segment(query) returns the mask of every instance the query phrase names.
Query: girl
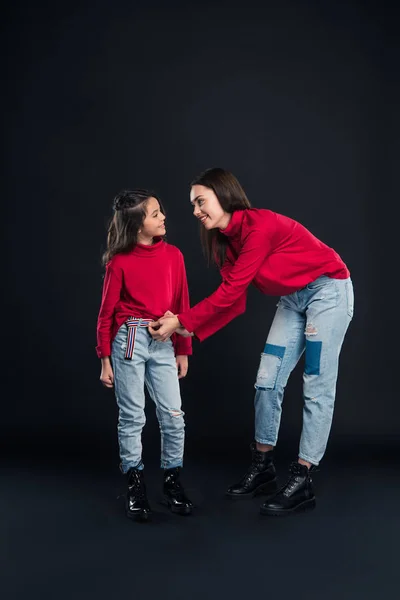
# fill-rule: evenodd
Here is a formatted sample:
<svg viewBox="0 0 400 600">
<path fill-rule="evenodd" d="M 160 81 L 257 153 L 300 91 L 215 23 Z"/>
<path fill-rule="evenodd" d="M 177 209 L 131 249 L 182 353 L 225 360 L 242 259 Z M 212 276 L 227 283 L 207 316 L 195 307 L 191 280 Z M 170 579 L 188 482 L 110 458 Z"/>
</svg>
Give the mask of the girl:
<svg viewBox="0 0 400 600">
<path fill-rule="evenodd" d="M 161 316 L 189 310 L 188 288 L 183 256 L 176 247 L 166 243 L 163 238 L 166 232 L 164 210 L 158 197 L 149 191 L 139 189 L 131 191 L 122 191 L 114 199 L 114 215 L 109 228 L 107 250 L 103 258 L 106 269 L 101 306 L 97 326 L 97 354 L 102 364 L 100 380 L 108 388 L 114 387 L 119 410 L 118 435 L 122 473 L 127 474 L 128 486 L 126 513 L 128 517 L 146 521 L 151 512 L 147 498 L 143 469 L 141 435 L 145 420 L 145 405 L 144 382 L 155 405 L 161 433 L 161 466 L 164 470 L 164 498 L 172 511 L 181 514 L 190 514 L 193 505 L 185 494 L 178 475 L 183 462 L 184 440 L 184 423 L 178 379 L 186 376 L 188 368 L 188 355 L 192 354 L 191 339 L 176 335 L 165 343 L 154 341 L 148 331 L 149 323 Z"/>
<path fill-rule="evenodd" d="M 332 421 L 340 350 L 353 313 L 353 288 L 347 267 L 336 252 L 313 236 L 304 226 L 289 218 L 265 209 L 253 209 L 237 179 L 225 170 L 214 168 L 204 172 L 192 182 L 190 195 L 195 217 L 200 220 L 202 243 L 208 259 L 212 258 L 220 268 L 223 282 L 213 294 L 189 310 L 157 321 L 158 330 L 150 329 L 153 339 L 163 340 L 176 331 L 184 335 L 195 335 L 201 342 L 245 310 L 246 289 L 252 283 L 264 294 L 281 296 L 262 354 L 255 385 L 255 442 L 251 446 L 252 460 L 248 470 L 240 481 L 228 489 L 228 496 L 240 498 L 252 496 L 256 493 L 277 491 L 273 452 L 278 436 L 284 390 L 290 374 L 305 351 L 305 365 L 303 379 L 303 423 L 298 460 L 291 464 L 289 480 L 274 497 L 262 505 L 261 514 L 280 515 L 315 507 L 315 499 L 310 473 L 319 463 L 325 452 Z"/>
</svg>

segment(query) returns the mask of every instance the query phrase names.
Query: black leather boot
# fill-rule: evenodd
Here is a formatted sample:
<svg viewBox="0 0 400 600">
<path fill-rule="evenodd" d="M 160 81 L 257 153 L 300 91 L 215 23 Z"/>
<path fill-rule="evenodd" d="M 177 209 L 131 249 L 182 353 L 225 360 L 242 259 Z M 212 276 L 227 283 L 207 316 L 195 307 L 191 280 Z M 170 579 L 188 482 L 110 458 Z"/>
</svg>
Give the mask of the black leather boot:
<svg viewBox="0 0 400 600">
<path fill-rule="evenodd" d="M 309 469 L 304 465 L 297 462 L 293 462 L 290 467 L 290 476 L 288 481 L 278 492 L 274 497 L 264 503 L 260 508 L 261 514 L 266 515 L 278 516 L 290 514 L 299 511 L 307 510 L 315 508 L 315 498 L 310 473 L 314 468 Z"/>
<path fill-rule="evenodd" d="M 180 480 L 180 467 L 169 469 L 164 469 L 164 482 L 163 487 L 164 497 L 164 501 L 170 508 L 171 512 L 182 515 L 187 515 L 191 514 L 193 506 L 192 502 L 187 498 Z"/>
<path fill-rule="evenodd" d="M 144 474 L 143 470 L 132 468 L 127 472 L 128 482 L 128 491 L 126 497 L 126 503 L 125 508 L 127 517 L 133 519 L 140 521 L 148 521 L 151 511 L 146 494 L 146 488 L 144 480 Z"/>
<path fill-rule="evenodd" d="M 252 443 L 250 447 L 252 455 L 251 465 L 241 480 L 229 488 L 225 494 L 233 498 L 249 498 L 259 494 L 272 494 L 277 491 L 276 473 L 273 461 L 273 450 L 266 452 L 257 451 L 256 443 Z"/>
</svg>

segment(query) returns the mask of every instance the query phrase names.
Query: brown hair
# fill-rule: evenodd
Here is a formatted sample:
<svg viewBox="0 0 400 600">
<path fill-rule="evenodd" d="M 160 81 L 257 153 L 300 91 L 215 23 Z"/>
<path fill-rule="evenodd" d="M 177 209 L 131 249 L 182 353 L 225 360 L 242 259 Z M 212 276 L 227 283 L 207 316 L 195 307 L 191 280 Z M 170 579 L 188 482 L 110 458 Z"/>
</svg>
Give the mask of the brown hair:
<svg viewBox="0 0 400 600">
<path fill-rule="evenodd" d="M 191 183 L 191 187 L 195 185 L 201 185 L 213 190 L 223 210 L 228 213 L 232 213 L 238 210 L 244 210 L 252 207 L 241 185 L 234 175 L 228 171 L 221 168 L 211 168 L 206 170 L 194 179 Z M 203 251 L 207 259 L 209 265 L 211 261 L 221 268 L 225 260 L 228 239 L 217 229 L 208 230 L 200 225 L 200 235 Z"/>
<path fill-rule="evenodd" d="M 160 205 L 161 213 L 166 214 L 159 198 L 154 192 L 143 189 L 136 189 L 134 190 L 123 190 L 116 195 L 113 202 L 114 215 L 109 225 L 107 239 L 107 249 L 104 254 L 102 260 L 104 266 L 117 254 L 132 251 L 137 241 L 137 236 L 140 228 L 146 216 L 146 205 L 149 198 L 153 197 L 157 199 Z"/>
</svg>

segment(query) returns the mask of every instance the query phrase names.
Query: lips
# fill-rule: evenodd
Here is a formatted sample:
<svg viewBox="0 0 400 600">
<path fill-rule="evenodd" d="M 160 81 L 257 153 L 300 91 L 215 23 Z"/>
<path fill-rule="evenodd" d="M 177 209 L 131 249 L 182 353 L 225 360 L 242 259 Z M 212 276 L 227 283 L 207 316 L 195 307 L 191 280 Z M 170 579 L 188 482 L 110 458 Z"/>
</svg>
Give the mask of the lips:
<svg viewBox="0 0 400 600">
<path fill-rule="evenodd" d="M 208 219 L 208 215 L 203 215 L 205 216 L 199 217 L 200 222 L 203 224 L 204 224 L 204 222 Z"/>
</svg>

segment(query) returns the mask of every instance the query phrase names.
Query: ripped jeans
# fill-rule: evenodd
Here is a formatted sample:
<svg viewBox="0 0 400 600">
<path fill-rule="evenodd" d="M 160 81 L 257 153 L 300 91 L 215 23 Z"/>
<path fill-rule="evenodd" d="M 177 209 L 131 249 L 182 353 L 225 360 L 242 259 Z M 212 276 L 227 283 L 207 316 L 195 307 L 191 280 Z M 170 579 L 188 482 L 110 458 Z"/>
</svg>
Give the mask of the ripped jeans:
<svg viewBox="0 0 400 600">
<path fill-rule="evenodd" d="M 114 373 L 114 388 L 119 409 L 118 436 L 121 464 L 121 469 L 125 474 L 132 466 L 143 470 L 141 434 L 146 421 L 145 416 L 145 383 L 151 398 L 155 404 L 161 435 L 161 468 L 173 468 L 182 466 L 184 447 L 184 414 L 181 409 L 181 400 L 176 361 L 172 341 L 160 342 L 153 340 L 147 328 L 136 328 L 132 359 L 125 358 L 128 336 L 128 327 L 124 323 L 119 330 L 112 344 L 111 360 Z"/>
<path fill-rule="evenodd" d="M 305 351 L 305 364 L 303 376 L 303 422 L 299 452 L 299 457 L 317 466 L 325 452 L 331 427 L 334 407 L 340 350 L 348 327 L 353 316 L 354 304 L 354 297 L 351 279 L 341 280 L 322 276 L 299 291 L 280 299 L 261 359 L 255 386 L 255 438 L 258 443 L 276 446 L 280 424 L 284 390 L 290 374 Z"/>
</svg>

